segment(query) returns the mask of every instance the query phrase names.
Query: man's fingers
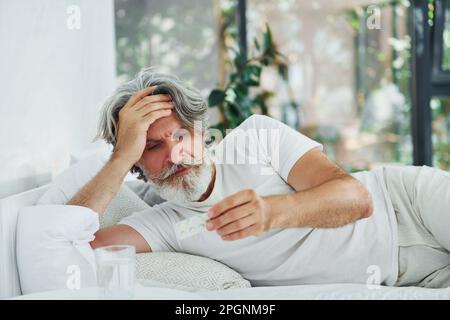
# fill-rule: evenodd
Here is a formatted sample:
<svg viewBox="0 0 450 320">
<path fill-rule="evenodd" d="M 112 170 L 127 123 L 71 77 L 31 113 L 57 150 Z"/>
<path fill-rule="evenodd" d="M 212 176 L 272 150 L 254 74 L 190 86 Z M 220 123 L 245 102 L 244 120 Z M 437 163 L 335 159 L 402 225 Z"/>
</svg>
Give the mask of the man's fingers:
<svg viewBox="0 0 450 320">
<path fill-rule="evenodd" d="M 142 108 L 141 110 L 137 111 L 139 115 L 140 115 L 143 117 L 147 116 L 150 113 L 158 110 L 169 109 L 173 109 L 174 107 L 174 105 L 170 102 L 162 102 L 158 103 L 150 103 Z"/>
<path fill-rule="evenodd" d="M 150 86 L 152 87 L 143 88 L 145 89 L 136 92 L 132 95 L 124 107 L 124 108 L 128 108 L 134 105 L 140 100 L 146 96 L 147 96 L 153 92 L 156 88 L 158 86 Z"/>
<path fill-rule="evenodd" d="M 143 98 L 139 101 L 132 107 L 134 111 L 135 110 L 138 111 L 142 109 L 146 106 L 151 103 L 170 102 L 172 101 L 172 97 L 169 95 L 164 95 L 166 94 L 162 95 L 147 96 Z"/>
<path fill-rule="evenodd" d="M 222 237 L 223 240 L 228 241 L 233 240 L 237 240 L 253 235 L 259 235 L 261 232 L 261 227 L 256 224 L 254 224 L 246 228 L 227 235 Z"/>
<path fill-rule="evenodd" d="M 254 212 L 255 208 L 251 203 L 245 203 L 245 204 L 235 207 L 224 213 L 219 216 L 210 219 L 207 223 L 207 229 L 211 231 L 221 228 L 233 222 L 250 215 Z"/>
<path fill-rule="evenodd" d="M 221 201 L 217 203 L 209 209 L 209 218 L 213 218 L 218 216 L 224 212 L 232 208 L 250 201 L 255 195 L 255 191 L 251 189 L 247 189 L 249 190 L 244 190 L 234 194 L 225 198 Z"/>
<path fill-rule="evenodd" d="M 243 218 L 239 219 L 224 226 L 217 230 L 217 233 L 222 237 L 238 231 L 246 228 L 256 223 L 255 219 L 256 220 L 254 215 L 248 215 Z"/>
<path fill-rule="evenodd" d="M 154 111 L 147 114 L 144 118 L 144 120 L 149 121 L 150 121 L 149 125 L 151 124 L 160 118 L 165 117 L 170 115 L 172 111 L 171 109 L 161 109 Z"/>
</svg>

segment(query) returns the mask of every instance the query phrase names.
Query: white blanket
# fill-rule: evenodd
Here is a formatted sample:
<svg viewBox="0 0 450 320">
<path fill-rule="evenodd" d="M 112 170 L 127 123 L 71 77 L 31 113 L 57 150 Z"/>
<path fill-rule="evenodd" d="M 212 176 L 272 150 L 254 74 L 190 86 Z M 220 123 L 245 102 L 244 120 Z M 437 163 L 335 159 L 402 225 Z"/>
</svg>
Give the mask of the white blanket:
<svg viewBox="0 0 450 320">
<path fill-rule="evenodd" d="M 391 287 L 381 286 L 377 289 L 369 289 L 365 284 L 330 284 L 326 285 L 308 285 L 246 288 L 242 289 L 233 289 L 222 291 L 217 291 L 203 292 L 200 294 L 207 299 L 232 300 L 237 300 L 264 299 L 271 300 L 284 299 L 288 300 L 305 299 L 323 299 L 327 300 L 332 299 L 355 299 L 359 300 L 374 299 L 376 300 L 381 299 L 398 300 L 407 299 L 439 299 L 450 300 L 450 288 L 442 289 L 430 289 L 415 287 Z"/>
<path fill-rule="evenodd" d="M 378 289 L 368 289 L 365 285 L 359 284 L 332 284 L 328 285 L 311 285 L 289 286 L 265 287 L 258 287 L 239 289 L 233 289 L 218 291 L 206 291 L 190 292 L 165 288 L 155 287 L 145 287 L 138 285 L 135 292 L 135 299 L 154 300 L 164 299 L 173 300 L 200 300 L 204 299 L 211 300 L 279 300 L 284 299 L 289 300 L 340 299 L 338 300 L 351 299 L 363 300 L 372 299 L 400 300 L 407 299 L 423 299 L 428 300 L 433 299 L 446 300 L 450 300 L 450 288 L 442 289 L 429 289 L 414 287 L 381 287 Z M 98 288 L 87 288 L 79 290 L 65 290 L 51 291 L 15 297 L 14 299 L 83 299 L 98 299 Z"/>
</svg>

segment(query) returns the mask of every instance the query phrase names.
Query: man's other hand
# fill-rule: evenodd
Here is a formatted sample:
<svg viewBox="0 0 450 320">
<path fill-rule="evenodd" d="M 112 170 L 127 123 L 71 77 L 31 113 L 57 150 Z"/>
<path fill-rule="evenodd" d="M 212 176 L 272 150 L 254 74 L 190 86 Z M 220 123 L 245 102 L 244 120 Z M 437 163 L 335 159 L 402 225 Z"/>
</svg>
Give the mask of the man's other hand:
<svg viewBox="0 0 450 320">
<path fill-rule="evenodd" d="M 271 217 L 270 202 L 268 198 L 259 196 L 253 189 L 247 189 L 234 194 L 225 198 L 210 208 L 208 213 L 209 217 L 207 224 L 207 228 L 210 232 L 216 230 L 223 240 L 236 240 L 250 236 L 257 236 L 270 229 L 271 221 Z"/>
</svg>

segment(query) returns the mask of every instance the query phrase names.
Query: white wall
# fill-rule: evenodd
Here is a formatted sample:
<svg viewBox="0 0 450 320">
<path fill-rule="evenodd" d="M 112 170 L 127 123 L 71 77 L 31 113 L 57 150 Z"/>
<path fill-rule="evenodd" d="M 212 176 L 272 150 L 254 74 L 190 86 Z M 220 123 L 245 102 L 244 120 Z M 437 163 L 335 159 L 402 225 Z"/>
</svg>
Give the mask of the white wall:
<svg viewBox="0 0 450 320">
<path fill-rule="evenodd" d="M 0 198 L 34 187 L 47 181 L 55 174 L 68 166 L 71 155 L 99 145 L 90 143 L 95 133 L 99 107 L 106 97 L 111 94 L 115 86 L 115 50 L 113 0 L 0 0 Z M 80 28 L 77 29 L 76 11 L 67 11 L 73 5 L 80 10 Z M 72 24 L 68 28 L 68 19 Z"/>
</svg>

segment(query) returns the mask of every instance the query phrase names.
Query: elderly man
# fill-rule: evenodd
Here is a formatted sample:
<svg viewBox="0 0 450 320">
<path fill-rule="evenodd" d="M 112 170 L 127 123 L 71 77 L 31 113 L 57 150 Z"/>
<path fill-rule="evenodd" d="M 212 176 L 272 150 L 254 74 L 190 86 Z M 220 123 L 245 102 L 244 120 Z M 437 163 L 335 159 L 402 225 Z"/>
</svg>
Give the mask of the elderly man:
<svg viewBox="0 0 450 320">
<path fill-rule="evenodd" d="M 320 144 L 279 122 L 268 117 L 257 115 L 251 116 L 213 148 L 214 154 L 205 147 L 207 133 L 206 104 L 197 90 L 189 87 L 173 76 L 157 73 L 148 68 L 141 71 L 136 78 L 119 87 L 103 108 L 98 135 L 114 146 L 113 154 L 100 172 L 67 203 L 88 207 L 100 214 L 104 212 L 130 170 L 149 183 L 166 201 L 147 210 L 133 214 L 114 226 L 99 230 L 90 245 L 94 248 L 105 245 L 122 244 L 134 245 L 138 252 L 177 251 L 208 257 L 230 266 L 254 285 L 281 285 L 339 283 L 345 282 L 436 287 L 450 286 L 450 178 L 445 172 L 427 167 L 388 167 L 348 175 L 324 155 Z M 175 223 L 200 214 L 208 219 L 205 232 L 180 239 L 174 228 Z"/>
</svg>

